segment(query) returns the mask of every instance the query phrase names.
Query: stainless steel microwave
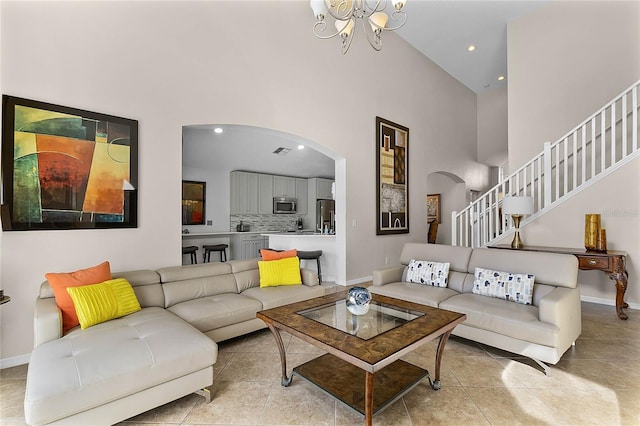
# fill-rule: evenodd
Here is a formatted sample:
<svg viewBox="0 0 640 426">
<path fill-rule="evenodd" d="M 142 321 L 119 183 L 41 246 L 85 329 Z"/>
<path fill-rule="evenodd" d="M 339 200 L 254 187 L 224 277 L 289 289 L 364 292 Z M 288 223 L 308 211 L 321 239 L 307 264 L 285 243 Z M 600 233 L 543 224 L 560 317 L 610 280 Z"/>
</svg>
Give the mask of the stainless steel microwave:
<svg viewBox="0 0 640 426">
<path fill-rule="evenodd" d="M 273 197 L 273 214 L 296 214 L 296 199 L 287 197 Z"/>
</svg>

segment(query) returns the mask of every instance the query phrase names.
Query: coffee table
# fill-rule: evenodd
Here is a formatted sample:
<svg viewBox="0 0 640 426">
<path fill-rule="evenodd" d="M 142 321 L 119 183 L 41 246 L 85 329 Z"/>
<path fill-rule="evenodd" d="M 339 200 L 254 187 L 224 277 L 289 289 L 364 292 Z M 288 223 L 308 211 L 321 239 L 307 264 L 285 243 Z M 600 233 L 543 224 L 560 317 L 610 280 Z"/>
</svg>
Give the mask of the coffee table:
<svg viewBox="0 0 640 426">
<path fill-rule="evenodd" d="M 371 426 L 373 415 L 390 405 L 427 377 L 433 390 L 440 390 L 440 367 L 445 345 L 453 329 L 466 319 L 466 315 L 380 295 L 374 294 L 369 310 L 365 315 L 353 315 L 347 310 L 345 300 L 347 290 L 328 295 L 258 312 L 256 316 L 264 321 L 274 336 L 280 355 L 282 371 L 281 385 L 289 386 L 294 375 L 301 377 L 365 416 L 365 423 Z M 327 352 L 319 357 L 294 368 L 292 376 L 287 376 L 286 353 L 279 330 L 285 331 Z M 399 359 L 434 338 L 439 338 L 433 379 L 428 371 Z"/>
</svg>

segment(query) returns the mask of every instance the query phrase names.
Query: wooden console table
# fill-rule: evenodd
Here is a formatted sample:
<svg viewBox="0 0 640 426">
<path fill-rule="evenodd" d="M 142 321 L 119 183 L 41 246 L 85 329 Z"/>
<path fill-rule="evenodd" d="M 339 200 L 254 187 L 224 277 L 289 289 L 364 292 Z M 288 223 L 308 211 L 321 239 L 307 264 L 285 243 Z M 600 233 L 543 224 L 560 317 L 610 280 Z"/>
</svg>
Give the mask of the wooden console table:
<svg viewBox="0 0 640 426">
<path fill-rule="evenodd" d="M 628 317 L 624 310 L 628 305 L 624 300 L 624 296 L 627 288 L 628 274 L 625 266 L 626 252 L 610 250 L 606 252 L 586 251 L 585 249 L 565 248 L 538 246 L 526 246 L 520 249 L 514 249 L 508 244 L 498 244 L 487 248 L 544 252 L 576 255 L 578 259 L 580 270 L 598 270 L 603 272 L 612 280 L 616 281 L 616 311 L 619 318 L 626 321 Z"/>
</svg>

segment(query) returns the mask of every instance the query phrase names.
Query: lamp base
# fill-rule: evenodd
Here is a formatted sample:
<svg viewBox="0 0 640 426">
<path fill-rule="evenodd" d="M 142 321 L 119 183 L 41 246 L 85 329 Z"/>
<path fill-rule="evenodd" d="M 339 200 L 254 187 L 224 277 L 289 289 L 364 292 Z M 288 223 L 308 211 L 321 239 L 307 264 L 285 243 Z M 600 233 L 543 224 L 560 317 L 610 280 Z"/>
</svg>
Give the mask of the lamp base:
<svg viewBox="0 0 640 426">
<path fill-rule="evenodd" d="M 524 247 L 524 245 L 520 237 L 519 232 L 520 231 L 516 231 L 514 237 L 514 238 L 511 244 L 511 248 L 516 249 L 520 249 Z"/>
<path fill-rule="evenodd" d="M 524 245 L 520 237 L 519 230 L 519 226 L 523 215 L 512 215 L 512 218 L 514 223 L 515 229 L 515 233 L 514 238 L 510 246 L 514 249 L 520 249 L 524 247 Z"/>
</svg>

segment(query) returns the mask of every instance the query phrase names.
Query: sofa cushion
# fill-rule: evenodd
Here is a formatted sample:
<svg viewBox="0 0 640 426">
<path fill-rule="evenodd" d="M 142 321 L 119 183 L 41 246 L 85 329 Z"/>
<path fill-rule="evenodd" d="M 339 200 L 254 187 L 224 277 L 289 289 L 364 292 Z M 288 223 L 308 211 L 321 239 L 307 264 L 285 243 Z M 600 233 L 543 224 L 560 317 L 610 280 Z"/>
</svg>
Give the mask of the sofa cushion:
<svg viewBox="0 0 640 426">
<path fill-rule="evenodd" d="M 407 268 L 407 282 L 442 287 L 447 287 L 450 263 L 448 262 L 436 262 L 412 259 Z"/>
<path fill-rule="evenodd" d="M 66 288 L 72 299 L 82 330 L 100 323 L 139 311 L 141 307 L 129 282 L 121 277 L 116 279 L 109 280 L 102 283 L 84 286 Z"/>
<path fill-rule="evenodd" d="M 262 258 L 262 260 L 266 261 L 277 260 L 292 257 L 297 257 L 297 249 L 294 249 L 282 251 L 278 251 L 266 249 L 260 249 L 260 253 Z"/>
<path fill-rule="evenodd" d="M 191 324 L 199 330 L 205 332 L 218 328 L 248 320 L 254 319 L 256 312 L 263 308 L 260 301 L 235 293 L 225 293 L 206 297 L 202 297 L 178 303 L 168 308 L 173 313 Z"/>
<path fill-rule="evenodd" d="M 472 293 L 501 299 L 517 303 L 528 305 L 532 304 L 533 289 L 535 278 L 534 274 L 516 274 L 507 272 L 481 268 L 475 268 L 474 275 L 475 279 Z"/>
<path fill-rule="evenodd" d="M 442 301 L 439 308 L 467 314 L 467 318 L 464 323 L 467 327 L 475 327 L 529 342 L 552 347 L 557 346 L 559 331 L 557 326 L 543 322 L 539 320 L 538 307 L 531 305 L 523 305 L 471 293 L 463 293 Z"/>
<path fill-rule="evenodd" d="M 298 257 L 288 257 L 283 259 L 267 261 L 259 261 L 258 264 L 260 276 L 260 287 L 268 287 L 288 285 L 301 285 L 302 281 L 300 273 L 300 263 Z"/>
<path fill-rule="evenodd" d="M 268 309 L 321 296 L 325 295 L 325 289 L 319 285 L 309 286 L 301 285 L 299 286 L 287 286 L 260 288 L 251 288 L 242 292 L 242 295 L 258 300 L 262 303 L 262 309 Z"/>
<path fill-rule="evenodd" d="M 379 286 L 371 286 L 367 289 L 372 293 L 396 298 L 433 307 L 437 307 L 443 301 L 459 293 L 449 288 L 429 286 L 419 284 L 404 282 L 395 282 Z"/>
<path fill-rule="evenodd" d="M 45 276 L 49 283 L 55 295 L 56 303 L 61 310 L 63 323 L 63 334 L 80 324 L 76 314 L 72 299 L 67 291 L 67 288 L 100 283 L 112 278 L 109 262 L 105 261 L 98 265 L 88 268 L 66 273 L 46 273 Z"/>
<path fill-rule="evenodd" d="M 27 375 L 27 383 L 24 403 L 26 422 L 30 424 L 48 423 L 101 405 L 108 401 L 113 401 L 213 365 L 217 358 L 217 345 L 190 325 L 162 308 L 150 307 L 127 316 L 100 324 L 85 330 L 76 329 L 59 339 L 40 345 L 33 350 Z"/>
</svg>

